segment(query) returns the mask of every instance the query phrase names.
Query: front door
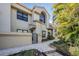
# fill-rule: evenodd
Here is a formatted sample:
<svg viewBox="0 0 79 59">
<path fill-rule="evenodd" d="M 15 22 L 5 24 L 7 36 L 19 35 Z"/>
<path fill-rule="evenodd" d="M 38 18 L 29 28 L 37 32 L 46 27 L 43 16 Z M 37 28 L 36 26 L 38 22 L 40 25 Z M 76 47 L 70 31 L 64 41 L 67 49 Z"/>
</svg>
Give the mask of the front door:
<svg viewBox="0 0 79 59">
<path fill-rule="evenodd" d="M 38 34 L 34 33 L 32 33 L 32 41 L 33 45 L 34 43 L 38 43 Z"/>
</svg>

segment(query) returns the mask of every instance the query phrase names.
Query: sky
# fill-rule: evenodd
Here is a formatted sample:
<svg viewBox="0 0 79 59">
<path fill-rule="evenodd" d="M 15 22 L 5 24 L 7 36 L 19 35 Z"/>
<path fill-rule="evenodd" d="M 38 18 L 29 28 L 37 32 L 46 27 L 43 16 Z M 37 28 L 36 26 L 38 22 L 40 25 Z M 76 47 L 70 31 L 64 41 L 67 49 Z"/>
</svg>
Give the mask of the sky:
<svg viewBox="0 0 79 59">
<path fill-rule="evenodd" d="M 53 10 L 52 5 L 54 4 L 50 3 L 23 3 L 23 5 L 25 5 L 27 7 L 32 9 L 34 5 L 35 6 L 41 6 L 45 8 L 48 12 L 50 15 L 50 17 L 49 22 L 52 23 L 52 14 Z"/>
</svg>

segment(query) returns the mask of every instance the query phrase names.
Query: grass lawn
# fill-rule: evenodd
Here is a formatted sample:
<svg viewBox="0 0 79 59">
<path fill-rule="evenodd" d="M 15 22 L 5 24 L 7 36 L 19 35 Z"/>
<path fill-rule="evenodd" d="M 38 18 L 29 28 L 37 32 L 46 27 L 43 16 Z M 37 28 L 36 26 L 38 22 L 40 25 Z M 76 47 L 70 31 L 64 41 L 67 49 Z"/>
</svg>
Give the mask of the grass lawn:
<svg viewBox="0 0 79 59">
<path fill-rule="evenodd" d="M 22 51 L 8 56 L 43 56 L 43 54 L 39 51 L 36 49 L 30 49 L 32 50 L 28 50 Z"/>
</svg>

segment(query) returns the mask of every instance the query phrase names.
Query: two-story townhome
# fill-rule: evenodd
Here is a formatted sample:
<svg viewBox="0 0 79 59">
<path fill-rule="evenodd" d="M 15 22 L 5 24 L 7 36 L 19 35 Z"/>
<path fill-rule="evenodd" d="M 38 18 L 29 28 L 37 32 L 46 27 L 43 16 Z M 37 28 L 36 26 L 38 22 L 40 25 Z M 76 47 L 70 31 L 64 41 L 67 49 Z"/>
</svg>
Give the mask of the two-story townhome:
<svg viewBox="0 0 79 59">
<path fill-rule="evenodd" d="M 32 38 L 33 42 L 31 43 L 42 42 L 42 40 L 48 39 L 47 38 L 48 32 L 48 28 L 47 30 L 49 23 L 48 19 L 49 21 L 49 16 L 50 16 L 46 9 L 44 7 L 36 6 L 35 6 L 31 9 L 28 8 L 23 5 L 18 3 L 13 3 L 11 4 L 7 3 L 9 4 L 5 3 L 6 4 L 2 3 L 4 4 L 0 4 L 0 32 L 22 32 L 27 33 L 25 32 L 30 33 L 34 34 L 32 35 L 33 37 Z M 36 39 L 37 40 L 34 39 L 35 37 Z"/>
</svg>

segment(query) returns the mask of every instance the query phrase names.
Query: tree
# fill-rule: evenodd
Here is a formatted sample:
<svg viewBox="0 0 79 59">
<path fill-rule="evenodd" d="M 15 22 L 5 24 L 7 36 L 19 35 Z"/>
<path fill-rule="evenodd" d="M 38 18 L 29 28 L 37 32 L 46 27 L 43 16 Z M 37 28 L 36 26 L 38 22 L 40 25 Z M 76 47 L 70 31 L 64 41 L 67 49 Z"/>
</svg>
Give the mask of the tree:
<svg viewBox="0 0 79 59">
<path fill-rule="evenodd" d="M 71 46 L 79 46 L 79 4 L 77 3 L 57 3 L 59 4 L 54 4 L 53 9 L 54 7 L 54 12 L 53 13 L 55 17 L 54 19 L 54 23 L 56 23 L 56 25 L 54 25 L 54 27 L 56 30 L 58 34 L 57 36 L 59 37 L 67 43 L 70 43 Z"/>
</svg>

